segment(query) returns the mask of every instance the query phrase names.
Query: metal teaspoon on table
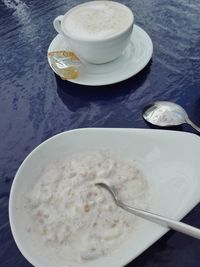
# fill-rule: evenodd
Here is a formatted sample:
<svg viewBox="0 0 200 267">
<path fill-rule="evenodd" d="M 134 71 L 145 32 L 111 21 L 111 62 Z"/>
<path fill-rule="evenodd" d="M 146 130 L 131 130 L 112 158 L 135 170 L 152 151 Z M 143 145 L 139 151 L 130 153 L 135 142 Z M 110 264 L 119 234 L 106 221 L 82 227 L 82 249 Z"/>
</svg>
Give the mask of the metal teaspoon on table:
<svg viewBox="0 0 200 267">
<path fill-rule="evenodd" d="M 143 114 L 143 118 L 148 122 L 154 125 L 162 127 L 166 127 L 177 126 L 185 123 L 190 125 L 192 127 L 197 131 L 200 132 L 200 128 L 196 125 L 189 119 L 188 115 L 184 109 L 179 105 L 172 102 L 166 101 L 157 101 L 145 107 Z"/>
</svg>

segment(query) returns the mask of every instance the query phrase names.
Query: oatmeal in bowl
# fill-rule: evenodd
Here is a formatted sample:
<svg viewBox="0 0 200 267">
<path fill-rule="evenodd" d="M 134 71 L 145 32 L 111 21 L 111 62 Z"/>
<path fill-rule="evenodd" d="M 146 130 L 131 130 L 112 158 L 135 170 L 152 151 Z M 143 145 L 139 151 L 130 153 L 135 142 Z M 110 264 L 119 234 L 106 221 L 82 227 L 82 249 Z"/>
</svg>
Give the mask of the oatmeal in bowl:
<svg viewBox="0 0 200 267">
<path fill-rule="evenodd" d="M 98 267 L 102 266 L 119 267 L 132 259 L 132 244 L 137 244 L 139 233 L 145 224 L 143 220 L 125 211 L 116 205 L 108 191 L 94 184 L 101 182 L 105 182 L 115 188 L 122 201 L 129 205 L 144 209 L 148 209 L 151 197 L 150 185 L 144 168 L 134 151 L 126 154 L 127 147 L 121 146 L 117 139 L 114 145 L 98 130 L 99 135 L 94 134 L 93 130 L 76 130 L 60 134 L 44 142 L 27 157 L 19 169 L 14 180 L 11 191 L 9 207 L 9 213 L 12 232 L 15 240 L 21 252 L 29 262 L 38 267 L 74 267 L 85 266 Z"/>
<path fill-rule="evenodd" d="M 128 235 L 133 229 L 137 221 L 136 217 L 117 207 L 110 195 L 103 189 L 94 185 L 99 181 L 104 181 L 115 187 L 118 191 L 121 198 L 127 203 L 145 208 L 147 207 L 148 197 L 148 187 L 147 182 L 142 172 L 134 162 L 129 162 L 107 150 L 100 151 L 84 152 L 68 156 L 63 156 L 55 162 L 51 162 L 43 168 L 33 187 L 27 195 L 27 211 L 35 225 L 33 227 L 40 235 L 44 243 L 48 246 L 62 248 L 65 254 L 69 254 L 69 259 L 75 262 L 80 262 L 93 260 L 108 254 L 122 242 L 126 239 Z M 72 251 L 75 246 L 77 251 Z M 33 226 L 29 225 L 29 231 Z"/>
</svg>

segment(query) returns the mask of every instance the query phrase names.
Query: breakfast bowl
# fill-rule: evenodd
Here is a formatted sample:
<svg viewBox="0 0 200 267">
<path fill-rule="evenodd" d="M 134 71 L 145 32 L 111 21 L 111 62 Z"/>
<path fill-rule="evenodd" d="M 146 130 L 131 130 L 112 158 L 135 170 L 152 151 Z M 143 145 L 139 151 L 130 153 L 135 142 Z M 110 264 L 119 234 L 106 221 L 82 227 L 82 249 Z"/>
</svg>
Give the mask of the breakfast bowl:
<svg viewBox="0 0 200 267">
<path fill-rule="evenodd" d="M 123 242 L 112 248 L 112 242 L 108 254 L 105 253 L 99 257 L 79 260 L 72 259 L 72 254 L 77 255 L 78 248 L 78 244 L 81 240 L 82 236 L 77 236 L 77 242 L 73 243 L 67 242 L 71 253 L 67 253 L 62 246 L 58 246 L 53 243 L 58 241 L 52 238 L 50 243 L 44 241 L 43 237 L 36 227 L 40 224 L 36 224 L 28 209 L 31 194 L 37 199 L 39 188 L 37 182 L 42 177 L 41 172 L 45 169 L 51 169 L 51 163 L 60 164 L 58 160 L 65 162 L 65 155 L 71 156 L 78 153 L 83 156 L 79 161 L 84 160 L 84 153 L 89 151 L 108 150 L 119 155 L 122 163 L 127 161 L 136 162 L 137 168 L 141 169 L 147 184 L 147 202 L 145 208 L 152 212 L 178 220 L 182 219 L 193 207 L 199 203 L 200 179 L 200 170 L 198 160 L 200 156 L 200 142 L 199 137 L 193 134 L 171 131 L 139 129 L 83 129 L 68 131 L 57 135 L 44 142 L 31 152 L 22 164 L 17 172 L 12 185 L 9 202 L 9 216 L 12 233 L 15 241 L 19 249 L 25 258 L 33 265 L 39 267 L 72 267 L 76 266 L 99 267 L 103 266 L 118 267 L 126 265 L 145 250 L 167 232 L 167 228 L 155 224 L 136 217 L 132 214 L 133 226 Z M 130 188 L 129 193 L 129 199 L 138 194 L 136 188 Z M 49 200 L 47 192 L 43 195 L 47 204 Z M 53 172 L 50 172 L 47 181 L 53 177 Z M 99 219 L 100 223 L 104 219 L 103 215 Z M 76 192 L 76 184 L 72 190 Z M 52 192 L 56 191 L 56 187 L 52 188 Z M 66 179 L 65 184 L 71 184 Z M 32 203 L 32 208 L 38 204 Z M 88 212 L 88 205 L 84 212 Z M 141 205 L 139 200 L 137 206 Z M 183 150 L 188 152 L 183 154 Z M 73 202 L 70 207 L 73 208 Z M 106 178 L 102 175 L 102 179 Z"/>
</svg>

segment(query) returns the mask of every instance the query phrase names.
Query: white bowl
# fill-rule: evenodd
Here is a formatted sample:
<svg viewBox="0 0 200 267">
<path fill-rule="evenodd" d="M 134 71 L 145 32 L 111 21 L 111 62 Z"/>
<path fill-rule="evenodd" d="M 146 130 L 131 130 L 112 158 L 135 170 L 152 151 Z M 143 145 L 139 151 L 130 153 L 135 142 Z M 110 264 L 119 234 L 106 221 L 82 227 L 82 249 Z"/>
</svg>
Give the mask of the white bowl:
<svg viewBox="0 0 200 267">
<path fill-rule="evenodd" d="M 200 140 L 198 136 L 191 134 L 181 132 L 158 130 L 132 129 L 82 129 L 65 132 L 54 136 L 37 147 L 23 162 L 16 175 L 11 189 L 9 205 L 9 215 L 12 232 L 17 245 L 21 252 L 28 261 L 37 267 L 81 267 L 85 266 L 90 267 L 101 267 L 103 266 L 116 267 L 124 266 L 140 254 L 169 230 L 167 229 L 139 218 L 139 223 L 135 231 L 129 235 L 129 239 L 109 255 L 96 260 L 80 264 L 64 262 L 58 253 L 54 253 L 45 247 L 36 236 L 27 232 L 27 225 L 30 224 L 30 219 L 23 206 L 26 204 L 25 196 L 33 184 L 36 176 L 41 167 L 49 161 L 57 158 L 57 156 L 65 152 L 72 153 L 91 150 L 106 147 L 111 150 L 116 150 L 120 152 L 123 157 L 135 159 L 141 163 L 148 182 L 150 184 L 152 196 L 149 206 L 151 211 L 176 219 L 180 219 L 186 215 L 199 201 L 200 191 L 200 167 L 199 163 L 200 153 Z"/>
</svg>

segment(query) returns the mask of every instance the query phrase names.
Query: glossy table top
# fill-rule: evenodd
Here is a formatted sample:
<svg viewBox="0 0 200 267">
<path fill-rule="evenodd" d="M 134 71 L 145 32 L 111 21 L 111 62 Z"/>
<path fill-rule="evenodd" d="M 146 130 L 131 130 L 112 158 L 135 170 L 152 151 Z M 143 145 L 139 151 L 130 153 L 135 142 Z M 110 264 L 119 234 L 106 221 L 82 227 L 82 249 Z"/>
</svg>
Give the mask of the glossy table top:
<svg viewBox="0 0 200 267">
<path fill-rule="evenodd" d="M 152 0 L 125 0 L 120 2 L 127 4 L 134 11 L 136 24 L 140 26 L 151 36 L 154 46 L 153 57 L 149 64 L 137 75 L 123 82 L 109 86 L 97 87 L 91 87 L 76 85 L 62 80 L 54 75 L 48 64 L 46 56 L 48 46 L 56 34 L 51 22 L 57 15 L 62 14 L 73 6 L 84 1 L 60 0 L 55 1 L 3 0 L 0 3 L 0 115 L 0 267 L 26 267 L 31 266 L 19 252 L 11 234 L 8 217 L 8 201 L 11 185 L 16 171 L 26 156 L 40 143 L 50 137 L 65 130 L 86 127 L 105 127 L 146 128 L 150 127 L 142 118 L 142 110 L 145 105 L 156 100 L 164 100 L 173 101 L 183 106 L 187 111 L 190 117 L 196 124 L 200 125 L 200 0 L 164 0 L 160 1 Z M 198 240 L 171 231 L 127 266 L 135 267 L 139 266 L 148 267 L 195 267 L 200 266 L 200 244 Z M 186 217 L 183 221 L 200 228 L 200 205 L 197 205 Z M 189 126 L 185 125 L 174 130 L 194 132 Z"/>
</svg>

